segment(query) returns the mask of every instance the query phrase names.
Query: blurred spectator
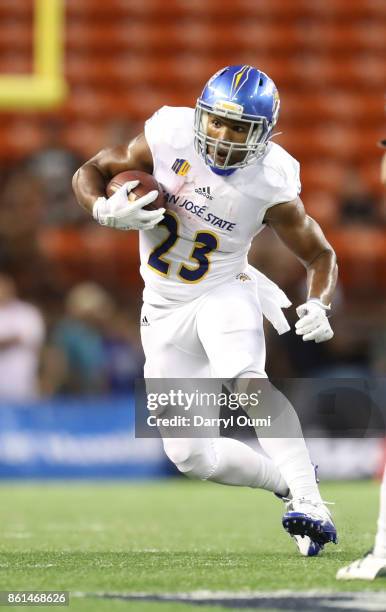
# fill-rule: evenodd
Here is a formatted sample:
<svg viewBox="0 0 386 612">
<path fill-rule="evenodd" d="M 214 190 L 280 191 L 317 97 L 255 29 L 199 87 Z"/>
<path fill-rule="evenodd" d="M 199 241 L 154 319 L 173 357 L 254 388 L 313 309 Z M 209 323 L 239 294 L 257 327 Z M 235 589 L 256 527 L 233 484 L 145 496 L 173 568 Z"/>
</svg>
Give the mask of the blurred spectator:
<svg viewBox="0 0 386 612">
<path fill-rule="evenodd" d="M 354 223 L 358 224 L 375 225 L 379 220 L 379 213 L 377 201 L 371 193 L 370 193 L 361 179 L 358 172 L 354 167 L 347 171 L 341 191 L 339 207 L 341 212 L 341 222 L 346 225 Z"/>
<path fill-rule="evenodd" d="M 87 282 L 76 285 L 67 295 L 65 316 L 53 325 L 50 342 L 45 349 L 43 375 L 43 388 L 46 395 L 61 393 L 69 394 L 124 393 L 132 391 L 134 379 L 142 375 L 143 355 L 138 336 L 138 325 L 124 311 L 119 310 L 114 300 L 107 291 L 96 283 Z"/>
<path fill-rule="evenodd" d="M 44 391 L 49 394 L 59 393 L 80 394 L 90 394 L 104 392 L 107 388 L 102 330 L 103 324 L 107 319 L 111 318 L 115 310 L 115 306 L 113 301 L 105 290 L 97 284 L 86 282 L 75 286 L 68 294 L 65 305 L 66 311 L 64 318 L 55 325 L 52 332 L 50 343 L 46 350 L 44 362 Z"/>
<path fill-rule="evenodd" d="M 7 273 L 14 278 L 22 296 L 37 303 L 56 290 L 56 276 L 52 266 L 42 252 L 39 236 L 39 230 L 42 218 L 42 195 L 39 181 L 21 169 L 17 169 L 8 175 L 4 183 L 0 205 L 0 271 Z"/>
<path fill-rule="evenodd" d="M 76 205 L 71 186 L 72 177 L 77 168 L 81 165 L 82 161 L 74 152 L 62 145 L 62 122 L 58 119 L 53 118 L 44 123 L 44 143 L 42 147 L 24 160 L 23 166 L 27 172 L 40 182 L 43 208 L 43 222 L 52 225 L 58 225 L 77 223 L 85 220 L 89 217 Z"/>
<path fill-rule="evenodd" d="M 119 309 L 112 318 L 108 322 L 105 330 L 104 347 L 109 391 L 115 394 L 133 391 L 135 379 L 143 376 L 143 368 L 144 358 L 142 348 L 139 339 L 137 316 L 135 320 Z"/>
<path fill-rule="evenodd" d="M 38 370 L 40 351 L 45 334 L 42 316 L 34 306 L 17 298 L 15 284 L 11 277 L 0 273 L 0 399 L 5 400 L 26 401 L 36 398 L 38 394 Z"/>
<path fill-rule="evenodd" d="M 0 266 L 19 262 L 22 266 L 38 250 L 37 235 L 42 216 L 42 194 L 38 180 L 25 172 L 20 170 L 16 170 L 7 177 L 3 188 L 0 204 Z"/>
</svg>

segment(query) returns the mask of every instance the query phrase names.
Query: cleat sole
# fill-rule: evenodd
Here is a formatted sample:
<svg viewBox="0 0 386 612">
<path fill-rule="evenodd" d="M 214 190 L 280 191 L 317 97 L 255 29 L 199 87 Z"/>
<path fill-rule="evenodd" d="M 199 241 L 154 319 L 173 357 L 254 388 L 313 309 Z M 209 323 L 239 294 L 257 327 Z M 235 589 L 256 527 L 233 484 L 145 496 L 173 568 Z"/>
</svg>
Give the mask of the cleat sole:
<svg viewBox="0 0 386 612">
<path fill-rule="evenodd" d="M 331 543 L 337 544 L 337 536 L 335 531 L 332 531 L 334 525 L 324 527 L 320 522 L 316 522 L 315 519 L 310 519 L 305 516 L 300 521 L 298 515 L 292 517 L 287 515 L 283 520 L 283 525 L 286 531 L 293 536 L 308 536 L 313 541 L 320 545 Z"/>
</svg>

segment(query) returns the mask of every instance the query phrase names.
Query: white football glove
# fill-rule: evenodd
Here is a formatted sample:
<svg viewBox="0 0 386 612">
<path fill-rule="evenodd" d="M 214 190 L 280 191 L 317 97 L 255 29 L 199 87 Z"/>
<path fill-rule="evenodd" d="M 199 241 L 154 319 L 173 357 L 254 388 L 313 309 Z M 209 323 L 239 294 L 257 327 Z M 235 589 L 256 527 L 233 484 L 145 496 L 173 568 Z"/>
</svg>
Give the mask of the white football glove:
<svg viewBox="0 0 386 612">
<path fill-rule="evenodd" d="M 303 341 L 310 341 L 314 340 L 317 343 L 323 342 L 329 340 L 333 337 L 334 333 L 327 318 L 326 311 L 330 310 L 330 306 L 325 306 L 320 300 L 312 298 L 305 303 L 297 307 L 296 311 L 299 319 L 295 325 L 297 335 L 303 335 Z"/>
<path fill-rule="evenodd" d="M 158 196 L 158 190 L 153 190 L 143 196 L 132 201 L 128 200 L 129 193 L 139 184 L 139 180 L 127 182 L 121 187 L 109 198 L 99 197 L 94 204 L 93 209 L 93 216 L 95 220 L 102 225 L 121 230 L 147 230 L 151 229 L 159 223 L 164 217 L 165 209 L 163 208 L 154 211 L 142 210 L 145 206 L 156 200 Z"/>
</svg>

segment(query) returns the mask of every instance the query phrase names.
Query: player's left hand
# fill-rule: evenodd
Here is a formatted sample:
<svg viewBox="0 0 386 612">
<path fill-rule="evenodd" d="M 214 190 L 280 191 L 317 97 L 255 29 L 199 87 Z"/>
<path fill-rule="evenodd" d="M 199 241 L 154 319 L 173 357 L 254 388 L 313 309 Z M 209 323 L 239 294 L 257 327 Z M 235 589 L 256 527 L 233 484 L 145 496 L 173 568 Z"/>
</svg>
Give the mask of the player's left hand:
<svg viewBox="0 0 386 612">
<path fill-rule="evenodd" d="M 147 210 L 144 208 L 158 198 L 158 190 L 153 190 L 145 195 L 138 198 L 133 201 L 129 201 L 129 194 L 138 185 L 139 181 L 126 181 L 110 198 L 99 197 L 94 204 L 93 209 L 93 217 L 102 225 L 121 230 L 147 230 L 152 229 L 164 218 L 165 209 L 161 208 L 156 210 Z"/>
<path fill-rule="evenodd" d="M 296 311 L 299 317 L 299 321 L 295 325 L 297 335 L 303 336 L 303 341 L 311 341 L 313 340 L 317 343 L 323 342 L 331 339 L 334 334 L 327 317 L 326 312 L 330 309 L 318 300 L 312 300 L 312 299 L 297 307 Z"/>
</svg>

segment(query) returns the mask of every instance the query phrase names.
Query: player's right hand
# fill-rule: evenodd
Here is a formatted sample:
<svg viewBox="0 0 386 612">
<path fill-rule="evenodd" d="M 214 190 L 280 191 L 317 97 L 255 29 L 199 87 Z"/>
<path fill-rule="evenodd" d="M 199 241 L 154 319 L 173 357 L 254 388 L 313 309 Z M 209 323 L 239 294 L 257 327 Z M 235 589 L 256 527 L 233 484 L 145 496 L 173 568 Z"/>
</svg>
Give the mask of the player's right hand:
<svg viewBox="0 0 386 612">
<path fill-rule="evenodd" d="M 305 303 L 297 307 L 296 311 L 299 319 L 295 325 L 297 335 L 301 335 L 303 337 L 303 341 L 314 341 L 318 343 L 330 340 L 334 335 L 334 334 L 326 314 L 330 307 L 323 304 L 319 299 L 311 298 Z"/>
<path fill-rule="evenodd" d="M 122 230 L 148 230 L 153 228 L 164 218 L 165 208 L 152 211 L 142 209 L 146 206 L 158 198 L 158 191 L 154 190 L 143 196 L 132 201 L 128 201 L 128 195 L 139 183 L 139 181 L 128 181 L 109 198 L 101 197 L 96 200 L 93 207 L 93 216 L 101 225 Z"/>
</svg>

